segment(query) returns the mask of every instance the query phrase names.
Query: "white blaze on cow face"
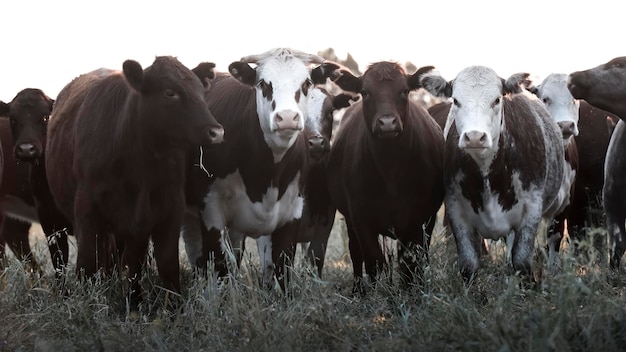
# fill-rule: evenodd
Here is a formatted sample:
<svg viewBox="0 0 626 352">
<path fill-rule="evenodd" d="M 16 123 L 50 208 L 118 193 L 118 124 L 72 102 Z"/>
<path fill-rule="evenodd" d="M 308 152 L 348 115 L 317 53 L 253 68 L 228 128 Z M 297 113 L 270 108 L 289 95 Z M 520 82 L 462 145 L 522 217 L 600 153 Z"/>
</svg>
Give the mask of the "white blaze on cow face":
<svg viewBox="0 0 626 352">
<path fill-rule="evenodd" d="M 452 94 L 453 102 L 450 113 L 454 120 L 459 134 L 459 147 L 467 152 L 474 158 L 482 159 L 493 156 L 497 147 L 503 119 L 502 107 L 503 85 L 502 79 L 491 69 L 486 67 L 471 66 L 461 71 L 452 83 Z"/>
<path fill-rule="evenodd" d="M 573 136 L 577 136 L 579 132 L 577 125 L 579 117 L 579 101 L 574 98 L 567 87 L 567 82 L 568 76 L 565 74 L 549 74 L 537 88 L 536 94 L 543 102 L 553 118 L 559 126 L 562 132 L 564 140 L 568 140 Z"/>
<path fill-rule="evenodd" d="M 312 87 L 310 72 L 306 64 L 302 59 L 292 55 L 288 52 L 281 51 L 276 55 L 268 56 L 257 62 L 256 76 L 256 98 L 257 112 L 265 140 L 272 150 L 276 162 L 280 161 L 286 150 L 291 147 L 304 127 L 307 116 L 308 93 Z"/>
</svg>

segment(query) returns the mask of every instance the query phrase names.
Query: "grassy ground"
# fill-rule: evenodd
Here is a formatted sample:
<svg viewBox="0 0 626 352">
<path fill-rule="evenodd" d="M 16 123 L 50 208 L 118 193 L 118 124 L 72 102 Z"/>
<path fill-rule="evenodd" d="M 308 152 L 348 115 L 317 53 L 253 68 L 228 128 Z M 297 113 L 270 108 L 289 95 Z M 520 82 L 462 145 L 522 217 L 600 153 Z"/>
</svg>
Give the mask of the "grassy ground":
<svg viewBox="0 0 626 352">
<path fill-rule="evenodd" d="M 568 249 L 561 254 L 561 272 L 552 276 L 540 274 L 545 266 L 543 251 L 537 250 L 535 267 L 541 283 L 533 288 L 525 288 L 506 265 L 502 244 L 493 244 L 491 255 L 482 261 L 478 277 L 470 288 L 463 285 L 458 271 L 454 241 L 437 230 L 430 251 L 430 264 L 423 287 L 401 290 L 395 282 L 382 281 L 364 297 L 352 295 L 352 274 L 342 223 L 339 219 L 333 232 L 323 280 L 314 277 L 309 268 L 299 262 L 293 270 L 294 280 L 288 294 L 258 288 L 260 275 L 254 253 L 250 254 L 237 276 L 223 283 L 195 278 L 181 253 L 183 293 L 179 310 L 175 312 L 162 310 L 165 294 L 160 288 L 154 268 L 147 267 L 143 285 L 149 296 L 139 315 L 127 314 L 118 278 L 106 278 L 80 284 L 71 273 L 66 277 L 72 294 L 64 298 L 54 287 L 51 264 L 43 276 L 27 272 L 14 258 L 0 275 L 0 351 L 355 351 L 617 351 L 626 349 L 626 280 L 610 273 L 601 259 L 584 242 L 582 253 L 575 258 Z M 33 234 L 34 242 L 40 260 L 50 262 L 41 234 Z"/>
</svg>

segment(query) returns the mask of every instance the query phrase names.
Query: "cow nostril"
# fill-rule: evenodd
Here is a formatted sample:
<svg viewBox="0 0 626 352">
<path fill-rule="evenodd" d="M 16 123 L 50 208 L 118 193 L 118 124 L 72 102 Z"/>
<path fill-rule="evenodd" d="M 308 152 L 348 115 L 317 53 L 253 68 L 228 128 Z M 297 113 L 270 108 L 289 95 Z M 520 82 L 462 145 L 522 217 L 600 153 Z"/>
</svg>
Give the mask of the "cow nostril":
<svg viewBox="0 0 626 352">
<path fill-rule="evenodd" d="M 282 122 L 283 120 L 282 116 L 281 116 L 278 114 L 277 114 L 275 119 L 276 119 L 277 122 Z"/>
<path fill-rule="evenodd" d="M 486 134 L 483 134 L 480 138 L 480 142 L 485 142 L 486 140 Z"/>
</svg>

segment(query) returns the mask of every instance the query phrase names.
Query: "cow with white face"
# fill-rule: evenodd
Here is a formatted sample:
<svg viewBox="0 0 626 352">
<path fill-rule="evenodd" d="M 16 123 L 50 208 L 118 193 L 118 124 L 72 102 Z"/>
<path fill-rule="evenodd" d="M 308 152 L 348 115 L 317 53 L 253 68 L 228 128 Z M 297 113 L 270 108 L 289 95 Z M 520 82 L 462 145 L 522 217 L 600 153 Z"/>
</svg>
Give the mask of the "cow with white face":
<svg viewBox="0 0 626 352">
<path fill-rule="evenodd" d="M 513 94 L 521 91 L 520 84 L 527 80 L 528 74 L 515 74 L 505 81 L 490 68 L 481 66 L 471 66 L 461 71 L 453 81 L 447 81 L 437 74 L 428 73 L 422 76 L 422 86 L 438 97 L 452 98 L 453 104 L 448 115 L 451 123 L 444 150 L 445 209 L 456 241 L 461 274 L 467 282 L 473 279 L 478 269 L 481 238 L 496 239 L 507 238 L 508 254 L 514 269 L 527 276 L 531 276 L 536 232 L 543 217 L 552 218 L 556 211 L 556 198 L 563 176 L 563 146 L 561 142 L 561 132 L 542 103 L 523 94 Z"/>
<path fill-rule="evenodd" d="M 538 86 L 527 87 L 529 91 L 536 95 L 545 105 L 550 114 L 560 128 L 562 135 L 562 141 L 564 149 L 564 175 L 563 182 L 559 191 L 557 203 L 561 204 L 554 219 L 548 227 L 548 250 L 549 256 L 548 267 L 553 271 L 558 268 L 557 263 L 561 242 L 565 232 L 565 221 L 569 218 L 571 206 L 574 197 L 576 177 L 579 167 L 579 158 L 576 141 L 574 137 L 579 135 L 578 123 L 579 119 L 579 101 L 573 97 L 567 87 L 567 74 L 559 73 L 549 74 Z"/>
<path fill-rule="evenodd" d="M 183 233 L 190 262 L 205 269 L 209 260 L 214 260 L 215 268 L 222 277 L 228 273 L 225 252 L 227 244 L 222 234 L 227 228 L 233 249 L 240 255 L 243 239 L 247 236 L 259 239 L 259 246 L 265 249 L 261 254 L 261 262 L 265 285 L 270 285 L 274 274 L 285 289 L 285 266 L 293 260 L 304 200 L 303 194 L 307 175 L 307 147 L 303 131 L 306 124 L 310 94 L 315 84 L 323 84 L 339 67 L 335 63 L 324 62 L 322 58 L 290 49 L 280 48 L 258 55 L 248 56 L 229 65 L 230 76 L 222 75 L 212 81 L 205 95 L 208 106 L 224 127 L 224 144 L 200 149 L 190 156 L 188 176 L 188 210 L 193 216 L 187 216 Z M 201 234 L 192 222 L 200 215 Z"/>
</svg>

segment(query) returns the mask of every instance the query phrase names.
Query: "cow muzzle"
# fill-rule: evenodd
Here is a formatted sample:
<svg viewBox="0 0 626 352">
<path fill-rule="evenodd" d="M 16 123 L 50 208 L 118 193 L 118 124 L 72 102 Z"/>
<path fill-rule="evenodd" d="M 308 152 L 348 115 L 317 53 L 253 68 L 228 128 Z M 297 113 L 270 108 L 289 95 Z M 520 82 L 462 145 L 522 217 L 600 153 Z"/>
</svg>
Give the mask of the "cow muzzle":
<svg viewBox="0 0 626 352">
<path fill-rule="evenodd" d="M 577 136 L 578 134 L 578 130 L 575 122 L 571 121 L 561 121 L 557 123 L 562 133 L 563 140 L 564 139 L 568 139 L 572 136 Z"/>
<path fill-rule="evenodd" d="M 32 143 L 20 143 L 15 146 L 14 153 L 15 157 L 20 160 L 25 161 L 31 161 L 37 159 L 41 156 L 41 151 Z"/>
<path fill-rule="evenodd" d="M 308 138 L 309 150 L 310 156 L 315 160 L 321 160 L 324 155 L 330 150 L 330 145 L 328 141 L 324 137 L 320 135 L 316 135 Z"/>
<path fill-rule="evenodd" d="M 298 112 L 291 110 L 286 110 L 278 112 L 274 115 L 274 121 L 277 131 L 292 130 L 301 130 L 302 128 L 301 120 L 301 116 Z"/>
<path fill-rule="evenodd" d="M 463 133 L 459 141 L 459 147 L 463 149 L 485 149 L 490 147 L 490 140 L 486 132 L 473 130 Z"/>
<path fill-rule="evenodd" d="M 217 126 L 211 127 L 209 128 L 206 133 L 207 135 L 207 139 L 210 144 L 215 144 L 222 143 L 224 139 L 224 130 L 222 126 L 220 125 L 221 126 Z"/>
<path fill-rule="evenodd" d="M 378 117 L 374 121 L 373 132 L 376 137 L 381 138 L 394 138 L 398 136 L 403 130 L 402 124 L 400 120 L 397 116 L 391 115 L 387 115 Z"/>
</svg>

